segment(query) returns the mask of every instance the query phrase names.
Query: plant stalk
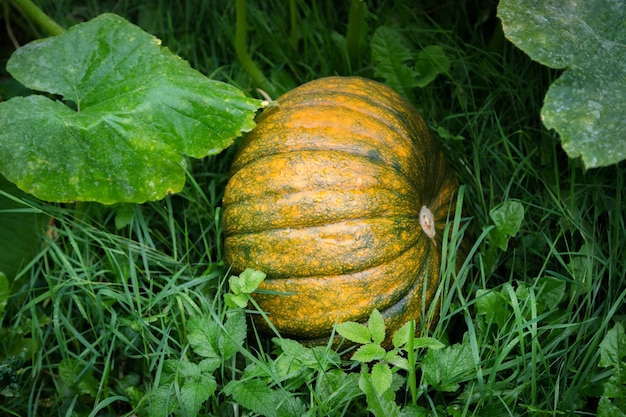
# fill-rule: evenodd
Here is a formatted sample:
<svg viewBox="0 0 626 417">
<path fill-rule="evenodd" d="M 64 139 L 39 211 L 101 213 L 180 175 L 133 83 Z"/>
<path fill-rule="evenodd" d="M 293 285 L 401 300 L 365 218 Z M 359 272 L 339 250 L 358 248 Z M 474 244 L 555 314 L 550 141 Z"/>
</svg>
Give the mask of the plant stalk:
<svg viewBox="0 0 626 417">
<path fill-rule="evenodd" d="M 409 364 L 408 376 L 409 382 L 409 388 L 411 396 L 411 400 L 413 405 L 417 405 L 417 394 L 416 373 L 415 352 L 414 342 L 415 330 L 415 321 L 411 320 L 409 335 L 407 346 L 407 360 Z"/>
<path fill-rule="evenodd" d="M 48 33 L 53 36 L 60 35 L 66 30 L 44 12 L 30 0 L 13 0 L 13 3 L 30 19 L 37 24 Z"/>
<path fill-rule="evenodd" d="M 295 0 L 289 0 L 290 20 L 290 45 L 293 50 L 297 50 L 298 46 L 298 39 L 297 16 L 297 9 Z"/>
<path fill-rule="evenodd" d="M 356 68 L 360 62 L 361 54 L 361 35 L 365 14 L 365 5 L 364 0 L 351 0 L 350 9 L 348 19 L 348 26 L 346 36 L 345 46 L 351 68 Z"/>
<path fill-rule="evenodd" d="M 251 58 L 248 51 L 247 44 L 247 21 L 246 0 L 236 0 L 236 22 L 235 45 L 235 49 L 238 60 L 252 79 L 255 84 L 269 94 L 271 98 L 276 98 L 276 90 L 272 83 L 267 79 L 261 70 Z"/>
</svg>

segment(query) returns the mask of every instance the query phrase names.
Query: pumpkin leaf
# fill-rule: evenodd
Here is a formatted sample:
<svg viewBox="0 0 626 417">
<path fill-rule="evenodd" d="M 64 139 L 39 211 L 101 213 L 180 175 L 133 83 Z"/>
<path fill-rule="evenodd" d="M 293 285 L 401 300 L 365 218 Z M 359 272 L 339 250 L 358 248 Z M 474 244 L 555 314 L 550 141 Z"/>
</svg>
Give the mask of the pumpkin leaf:
<svg viewBox="0 0 626 417">
<path fill-rule="evenodd" d="M 554 0 L 503 0 L 499 3 L 498 12 L 506 37 L 535 60 L 549 67 L 566 69 L 563 74 L 549 87 L 541 113 L 545 127 L 555 129 L 561 137 L 563 148 L 571 158 L 581 157 L 586 169 L 614 164 L 626 158 L 626 144 L 624 140 L 626 129 L 626 99 L 626 49 L 624 45 L 626 41 L 626 9 L 622 0 L 590 0 L 579 2 L 570 2 Z"/>
<path fill-rule="evenodd" d="M 337 333 L 346 339 L 355 343 L 364 344 L 368 344 L 372 341 L 370 330 L 365 326 L 359 323 L 353 322 L 343 322 L 345 323 L 340 323 L 335 326 Z"/>
<path fill-rule="evenodd" d="M 383 342 L 385 338 L 385 325 L 384 320 L 382 315 L 378 309 L 374 309 L 371 314 L 368 321 L 368 328 L 373 342 L 379 344 Z"/>
<path fill-rule="evenodd" d="M 223 151 L 241 132 L 253 129 L 255 112 L 261 105 L 260 101 L 248 98 L 237 88 L 221 82 L 210 80 L 160 45 L 160 41 L 117 15 L 104 14 L 92 20 L 76 25 L 60 35 L 32 42 L 18 49 L 7 62 L 7 70 L 26 87 L 49 94 L 14 97 L 0 104 L 0 172 L 23 190 L 41 199 L 55 202 L 94 201 L 109 204 L 120 202 L 142 202 L 158 199 L 181 190 L 185 181 L 186 157 L 200 158 Z M 48 97 L 57 94 L 61 100 Z"/>
</svg>

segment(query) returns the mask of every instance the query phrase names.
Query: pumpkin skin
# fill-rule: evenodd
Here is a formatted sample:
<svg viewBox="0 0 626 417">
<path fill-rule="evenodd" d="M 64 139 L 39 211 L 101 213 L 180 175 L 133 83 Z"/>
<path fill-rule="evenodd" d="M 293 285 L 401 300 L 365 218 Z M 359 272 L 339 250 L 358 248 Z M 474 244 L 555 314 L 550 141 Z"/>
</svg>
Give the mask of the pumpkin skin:
<svg viewBox="0 0 626 417">
<path fill-rule="evenodd" d="M 377 82 L 357 77 L 327 77 L 307 83 L 281 96 L 258 117 L 256 128 L 245 136 L 235 157 L 223 199 L 224 262 L 236 273 L 249 267 L 265 272 L 267 277 L 253 297 L 282 336 L 306 340 L 327 339 L 335 323 L 346 321 L 365 322 L 376 307 L 385 319 L 388 339 L 407 321 L 414 319 L 420 324 L 436 291 L 440 275 L 442 236 L 459 182 L 447 165 L 442 151 L 414 107 L 393 90 Z M 262 330 L 269 331 L 266 321 L 257 318 L 256 323 Z"/>
</svg>

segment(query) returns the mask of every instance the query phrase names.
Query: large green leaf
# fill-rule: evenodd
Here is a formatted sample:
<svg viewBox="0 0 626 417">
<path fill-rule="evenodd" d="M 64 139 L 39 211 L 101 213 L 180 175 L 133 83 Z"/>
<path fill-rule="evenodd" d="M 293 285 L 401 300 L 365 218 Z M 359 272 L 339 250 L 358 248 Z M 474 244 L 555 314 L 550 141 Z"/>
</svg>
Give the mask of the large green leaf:
<svg viewBox="0 0 626 417">
<path fill-rule="evenodd" d="M 262 102 L 247 97 L 235 87 L 207 78 L 161 46 L 159 40 L 114 14 L 104 14 L 88 22 L 74 26 L 62 35 L 33 42 L 17 50 L 9 60 L 7 68 L 15 78 L 29 88 L 63 97 L 62 101 L 39 95 L 13 98 L 0 104 L 0 172 L 24 190 L 44 200 L 57 201 L 141 202 L 158 199 L 181 190 L 185 180 L 185 156 L 200 158 L 220 151 L 231 144 L 234 138 L 254 127 L 254 115 Z"/>
<path fill-rule="evenodd" d="M 541 114 L 546 127 L 555 129 L 561 136 L 563 148 L 571 158 L 581 157 L 586 168 L 590 168 L 614 164 L 626 158 L 626 117 L 626 8 L 623 0 L 596 0 L 574 1 L 552 0 L 501 0 L 498 10 L 506 36 L 533 59 L 549 67 L 566 69 L 560 78 L 554 82 L 547 93 Z"/>
</svg>

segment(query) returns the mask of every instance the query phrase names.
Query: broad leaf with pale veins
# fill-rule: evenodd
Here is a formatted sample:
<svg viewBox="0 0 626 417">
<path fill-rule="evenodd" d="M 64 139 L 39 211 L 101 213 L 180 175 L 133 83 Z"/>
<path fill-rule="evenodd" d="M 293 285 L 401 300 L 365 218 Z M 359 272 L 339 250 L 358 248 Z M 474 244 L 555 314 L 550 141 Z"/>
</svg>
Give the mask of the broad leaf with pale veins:
<svg viewBox="0 0 626 417">
<path fill-rule="evenodd" d="M 502 0 L 498 7 L 498 14 L 501 19 L 506 37 L 535 60 L 549 67 L 566 69 L 563 73 L 551 86 L 547 93 L 541 114 L 546 127 L 555 129 L 561 136 L 563 148 L 571 158 L 581 157 L 586 168 L 611 165 L 626 158 L 626 49 L 626 6 L 623 0 L 596 0 L 574 1 L 552 0 Z"/>
<path fill-rule="evenodd" d="M 141 202 L 158 199 L 181 190 L 185 181 L 186 156 L 199 158 L 222 151 L 240 134 L 253 128 L 255 113 L 262 101 L 247 98 L 238 88 L 208 78 L 192 68 L 183 60 L 160 46 L 160 41 L 117 15 L 104 14 L 92 20 L 75 26 L 61 35 L 32 42 L 17 50 L 7 64 L 8 71 L 26 87 L 49 94 L 13 98 L 0 104 L 0 172 L 23 190 L 47 201 Z"/>
</svg>

